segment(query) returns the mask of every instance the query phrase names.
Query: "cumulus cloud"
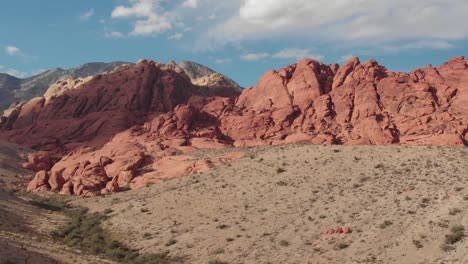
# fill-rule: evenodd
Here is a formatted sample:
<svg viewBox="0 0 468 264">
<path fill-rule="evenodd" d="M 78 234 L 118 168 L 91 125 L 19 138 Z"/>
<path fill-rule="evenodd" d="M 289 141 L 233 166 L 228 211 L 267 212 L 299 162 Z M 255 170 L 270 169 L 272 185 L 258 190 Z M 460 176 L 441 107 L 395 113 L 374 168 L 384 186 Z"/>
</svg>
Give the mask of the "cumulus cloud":
<svg viewBox="0 0 468 264">
<path fill-rule="evenodd" d="M 219 59 L 215 59 L 215 63 L 218 64 L 224 64 L 232 62 L 232 59 L 228 58 L 217 58 Z"/>
<path fill-rule="evenodd" d="M 339 57 L 338 62 L 341 63 L 347 62 L 348 60 L 354 57 L 356 57 L 351 54 L 345 54 L 347 55 L 343 55 Z"/>
<path fill-rule="evenodd" d="M 134 28 L 129 35 L 137 36 L 158 34 L 173 30 L 179 31 L 177 24 L 189 25 L 193 28 L 194 46 L 199 49 L 211 49 L 231 45 L 235 46 L 250 41 L 284 39 L 298 40 L 302 43 L 319 44 L 330 44 L 342 47 L 376 47 L 389 50 L 388 47 L 394 47 L 394 50 L 411 49 L 450 49 L 459 40 L 468 39 L 468 28 L 461 21 L 466 21 L 467 0 L 378 0 L 338 0 L 334 1 L 324 0 L 232 0 L 228 1 L 210 0 L 127 0 L 126 4 L 115 7 L 111 15 L 112 19 L 128 19 Z"/>
<path fill-rule="evenodd" d="M 415 41 L 406 43 L 399 45 L 398 44 L 390 46 L 386 45 L 382 46 L 382 49 L 392 52 L 398 52 L 402 50 L 421 49 L 447 50 L 455 47 L 453 44 L 448 41 L 444 40 L 422 40 L 418 41 Z"/>
<path fill-rule="evenodd" d="M 110 32 L 106 32 L 105 35 L 106 38 L 123 38 L 124 36 L 124 34 L 118 31 L 108 31 Z"/>
<path fill-rule="evenodd" d="M 330 42 L 347 41 L 364 45 L 385 43 L 403 40 L 413 41 L 423 39 L 431 39 L 439 41 L 450 41 L 468 38 L 468 27 L 459 21 L 464 21 L 466 16 L 465 12 L 468 8 L 468 1 L 464 0 L 415 0 L 411 1 L 401 0 L 341 0 L 337 1 L 319 0 L 312 1 L 306 0 L 292 0 L 288 1 L 278 0 L 244 0 L 238 1 L 238 8 L 223 17 L 229 17 L 204 33 L 205 41 L 215 42 L 219 45 L 235 42 L 241 42 L 246 40 L 286 36 L 308 40 L 319 39 Z"/>
<path fill-rule="evenodd" d="M 295 59 L 299 60 L 305 58 L 312 58 L 320 60 L 323 59 L 323 55 L 311 53 L 309 49 L 297 49 L 293 48 L 291 49 L 285 49 L 280 51 L 276 53 L 271 56 L 272 58 L 283 59 Z"/>
<path fill-rule="evenodd" d="M 190 8 L 197 8 L 198 6 L 198 2 L 200 1 L 196 0 L 185 0 L 182 5 L 183 7 Z"/>
<path fill-rule="evenodd" d="M 21 50 L 17 47 L 13 46 L 7 46 L 5 47 L 5 51 L 8 55 L 12 56 L 16 55 L 20 55 L 21 54 Z"/>
<path fill-rule="evenodd" d="M 280 59 L 291 59 L 300 60 L 306 58 L 313 58 L 319 60 L 324 59 L 324 55 L 311 53 L 309 49 L 301 49 L 291 48 L 289 49 L 284 49 L 276 53 L 271 54 L 269 53 L 248 53 L 241 55 L 241 59 L 248 61 L 255 61 L 267 58 Z"/>
<path fill-rule="evenodd" d="M 170 40 L 179 40 L 183 38 L 183 34 L 179 32 L 177 33 L 175 33 L 167 38 Z"/>
<path fill-rule="evenodd" d="M 162 33 L 172 28 L 172 24 L 170 20 L 169 16 L 160 6 L 161 0 L 130 0 L 130 6 L 117 6 L 112 12 L 111 17 L 114 19 L 122 19 L 126 18 L 131 19 L 136 19 L 133 30 L 130 35 L 140 36 L 151 35 L 155 34 Z"/>
<path fill-rule="evenodd" d="M 268 53 L 245 53 L 247 54 L 242 54 L 241 57 L 243 60 L 250 61 L 254 61 L 270 57 L 272 56 Z"/>
<path fill-rule="evenodd" d="M 80 20 L 85 21 L 89 20 L 90 19 L 94 16 L 95 12 L 94 9 L 91 9 L 87 11 L 80 15 Z"/>
</svg>

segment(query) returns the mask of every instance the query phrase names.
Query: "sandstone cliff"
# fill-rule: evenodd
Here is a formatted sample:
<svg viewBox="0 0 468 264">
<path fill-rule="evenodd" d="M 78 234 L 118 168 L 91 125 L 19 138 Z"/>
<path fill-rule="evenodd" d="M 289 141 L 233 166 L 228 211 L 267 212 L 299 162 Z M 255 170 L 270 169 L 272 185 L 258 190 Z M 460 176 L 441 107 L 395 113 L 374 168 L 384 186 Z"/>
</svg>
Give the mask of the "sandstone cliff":
<svg viewBox="0 0 468 264">
<path fill-rule="evenodd" d="M 468 142 L 468 61 L 459 56 L 438 67 L 429 66 L 409 73 L 391 72 L 373 60 L 363 63 L 354 57 L 340 67 L 336 64 L 329 65 L 307 59 L 277 71 L 268 71 L 256 85 L 240 92 L 219 76 L 209 75 L 194 83 L 176 63 L 162 64 L 144 60 L 135 65 L 127 65 L 107 74 L 95 76 L 88 80 L 53 88 L 48 96 L 37 98 L 9 110 L 0 120 L 0 138 L 40 150 L 48 150 L 62 160 L 56 162 L 42 152 L 36 159 L 33 155 L 26 166 L 39 172 L 29 186 L 29 190 L 52 190 L 67 194 L 94 195 L 143 186 L 170 177 L 205 170 L 225 160 L 239 157 L 219 157 L 212 160 L 200 160 L 188 155 L 176 156 L 201 148 L 217 148 L 284 144 L 288 143 L 385 145 L 389 144 L 465 146 Z"/>
</svg>

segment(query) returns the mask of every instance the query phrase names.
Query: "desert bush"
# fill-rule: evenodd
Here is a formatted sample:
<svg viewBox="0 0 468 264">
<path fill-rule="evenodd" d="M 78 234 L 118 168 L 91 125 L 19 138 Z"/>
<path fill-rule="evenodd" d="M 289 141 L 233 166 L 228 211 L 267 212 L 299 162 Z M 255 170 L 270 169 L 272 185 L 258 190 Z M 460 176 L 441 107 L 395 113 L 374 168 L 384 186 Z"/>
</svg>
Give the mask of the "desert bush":
<svg viewBox="0 0 468 264">
<path fill-rule="evenodd" d="M 66 226 L 52 232 L 51 235 L 56 239 L 60 240 L 69 246 L 82 250 L 83 252 L 96 255 L 122 263 L 149 264 L 159 264 L 182 263 L 182 259 L 169 257 L 169 252 L 165 252 L 157 254 L 141 254 L 137 251 L 129 248 L 122 243 L 111 238 L 102 227 L 102 222 L 108 218 L 107 214 L 99 213 L 88 213 L 87 208 L 68 208 L 65 212 L 70 219 Z"/>
<path fill-rule="evenodd" d="M 417 240 L 413 240 L 413 244 L 417 247 L 415 248 L 422 248 L 423 246 L 421 241 Z"/>
<path fill-rule="evenodd" d="M 173 239 L 170 239 L 166 244 L 166 246 L 171 246 L 177 243 L 177 240 Z"/>
<path fill-rule="evenodd" d="M 458 225 L 453 227 L 452 226 L 451 233 L 447 235 L 446 236 L 445 243 L 448 244 L 452 245 L 462 240 L 465 236 L 465 230 L 463 226 Z"/>
<path fill-rule="evenodd" d="M 223 248 L 220 248 L 216 249 L 214 252 L 213 250 L 213 254 L 217 255 L 225 253 L 225 250 Z"/>
<path fill-rule="evenodd" d="M 33 206 L 41 208 L 50 211 L 62 211 L 70 207 L 67 201 L 56 200 L 54 199 L 42 197 L 35 195 L 30 195 L 31 199 L 30 201 L 29 199 L 29 204 L 33 205 Z"/>
<path fill-rule="evenodd" d="M 207 263 L 209 264 L 227 264 L 227 262 L 219 261 L 221 260 L 212 260 Z"/>
<path fill-rule="evenodd" d="M 339 243 L 336 245 L 335 245 L 334 249 L 336 250 L 340 250 L 345 249 L 349 247 L 349 244 L 345 242 L 341 242 Z"/>
<path fill-rule="evenodd" d="M 455 215 L 461 212 L 462 211 L 458 208 L 454 208 L 449 210 L 449 215 Z"/>
<path fill-rule="evenodd" d="M 286 171 L 286 170 L 282 168 L 278 168 L 277 171 L 277 173 L 282 173 Z"/>
<path fill-rule="evenodd" d="M 388 227 L 392 225 L 393 223 L 392 221 L 386 220 L 384 222 L 379 225 L 379 227 L 383 229 Z"/>
</svg>

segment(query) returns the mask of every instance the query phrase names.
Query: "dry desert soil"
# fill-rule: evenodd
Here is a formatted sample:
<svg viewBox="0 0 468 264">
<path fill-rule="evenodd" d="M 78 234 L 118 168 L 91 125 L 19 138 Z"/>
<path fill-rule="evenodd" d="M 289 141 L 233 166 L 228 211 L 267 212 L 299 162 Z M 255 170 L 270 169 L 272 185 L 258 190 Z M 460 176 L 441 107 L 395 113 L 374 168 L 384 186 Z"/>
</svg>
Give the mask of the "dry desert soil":
<svg viewBox="0 0 468 264">
<path fill-rule="evenodd" d="M 468 242 L 464 229 L 468 227 L 468 148 L 378 146 L 339 146 L 287 145 L 283 146 L 238 149 L 200 150 L 193 154 L 203 157 L 241 151 L 246 152 L 246 157 L 217 167 L 205 173 L 189 175 L 168 180 L 140 189 L 94 198 L 51 196 L 46 199 L 67 203 L 67 208 L 89 208 L 88 216 L 97 213 L 103 217 L 94 224 L 101 226 L 105 240 L 119 241 L 118 245 L 143 254 L 163 254 L 160 259 L 148 259 L 139 263 L 192 263 L 196 264 L 235 263 L 284 263 L 339 264 L 346 263 L 450 264 L 468 263 Z M 94 254 L 58 236 L 51 236 L 55 230 L 64 230 L 71 222 L 69 213 L 34 201 L 46 198 L 11 190 L 6 179 L 26 179 L 11 158 L 23 150 L 3 145 L 0 152 L 10 151 L 8 155 L 1 156 L 1 175 L 4 187 L 0 194 L 0 263 L 114 263 L 103 258 L 117 260 L 111 255 L 98 252 Z M 349 226 L 352 232 L 348 234 L 321 234 L 326 230 Z M 115 262 L 137 263 L 122 259 Z"/>
</svg>

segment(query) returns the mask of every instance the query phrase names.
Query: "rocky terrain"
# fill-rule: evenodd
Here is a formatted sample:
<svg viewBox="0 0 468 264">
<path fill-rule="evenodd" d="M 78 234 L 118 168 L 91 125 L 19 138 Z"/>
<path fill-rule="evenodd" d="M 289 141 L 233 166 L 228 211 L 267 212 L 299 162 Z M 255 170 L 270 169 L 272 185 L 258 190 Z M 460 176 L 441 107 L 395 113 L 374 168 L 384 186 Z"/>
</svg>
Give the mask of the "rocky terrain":
<svg viewBox="0 0 468 264">
<path fill-rule="evenodd" d="M 60 82 L 50 88 L 45 97 L 39 97 L 6 111 L 0 121 L 0 138 L 38 150 L 47 151 L 58 161 L 45 165 L 31 160 L 26 167 L 35 168 L 38 173 L 28 190 L 54 190 L 65 194 L 94 195 L 141 187 L 168 177 L 164 168 L 182 162 L 180 174 L 192 173 L 202 168 L 207 169 L 227 157 L 218 157 L 208 162 L 200 161 L 190 156 L 189 152 L 199 149 L 287 144 L 292 143 L 331 144 L 410 145 L 434 145 L 463 146 L 467 144 L 468 130 L 468 110 L 465 103 L 468 95 L 468 62 L 462 57 L 458 57 L 436 68 L 430 66 L 407 73 L 390 72 L 373 60 L 363 63 L 354 57 L 341 67 L 307 59 L 277 71 L 267 72 L 260 80 L 257 86 L 242 90 L 217 73 L 192 80 L 185 70 L 175 63 L 165 64 L 144 60 L 135 65 L 122 66 L 111 72 L 86 79 Z"/>
<path fill-rule="evenodd" d="M 248 154 L 243 160 L 227 163 L 210 171 L 172 179 L 138 190 L 88 199 L 77 199 L 74 203 L 86 206 L 99 213 L 111 208 L 113 212 L 105 225 L 107 229 L 118 234 L 118 238 L 143 252 L 160 252 L 169 249 L 170 255 L 185 257 L 186 263 L 202 264 L 213 263 L 272 263 L 349 264 L 353 263 L 406 264 L 459 264 L 468 262 L 468 241 L 462 231 L 452 231 L 468 227 L 468 169 L 466 148 L 379 146 L 334 146 L 288 145 L 284 146 L 234 149 L 199 152 L 201 156 L 219 155 L 231 151 L 243 151 Z M 341 232 L 331 234 L 330 230 L 343 230 L 350 229 L 349 235 Z"/>
<path fill-rule="evenodd" d="M 189 61 L 183 61 L 177 64 L 181 67 L 189 77 L 195 84 L 202 84 L 212 79 L 220 78 L 222 75 L 212 69 L 198 63 Z M 223 76 L 227 84 L 238 89 L 243 89 L 236 82 L 229 78 L 225 76 Z"/>
<path fill-rule="evenodd" d="M 22 167 L 22 163 L 27 160 L 27 156 L 34 151 L 11 143 L 4 142 L 0 142 L 0 250 L 0 263 L 29 263 L 40 264 L 63 263 L 113 263 L 115 262 L 101 259 L 95 256 L 82 254 L 78 251 L 54 240 L 50 235 L 50 232 L 65 224 L 67 217 L 63 214 L 59 212 L 42 208 L 37 205 L 42 205 L 25 194 L 14 191 L 21 189 L 23 184 L 31 177 L 31 172 Z"/>
<path fill-rule="evenodd" d="M 110 63 L 90 63 L 84 64 L 76 68 L 68 69 L 63 69 L 59 68 L 45 71 L 31 77 L 22 79 L 6 74 L 0 73 L 0 111 L 8 108 L 13 104 L 29 100 L 35 97 L 43 95 L 50 85 L 62 80 L 72 78 L 82 78 L 106 72 L 111 71 L 118 66 L 126 64 L 125 62 L 112 62 Z"/>
<path fill-rule="evenodd" d="M 244 90 L 225 76 L 195 63 L 162 63 L 146 60 L 120 66 L 109 72 L 88 77 L 64 79 L 53 83 L 42 96 L 11 106 L 0 118 L 0 139 L 10 143 L 0 143 L 0 151 L 1 195 L 0 209 L 9 217 L 0 229 L 6 239 L 0 240 L 0 253 L 20 262 L 32 256 L 38 263 L 52 261 L 75 263 L 76 253 L 86 253 L 83 262 L 96 263 L 96 255 L 107 260 L 130 263 L 236 263 L 467 263 L 465 234 L 467 201 L 466 161 L 468 138 L 468 60 L 457 57 L 438 67 L 429 66 L 408 73 L 392 72 L 373 60 L 361 63 L 358 58 L 352 58 L 342 66 L 306 59 L 282 69 L 265 73 L 256 86 Z M 42 216 L 52 220 L 33 231 Z M 26 219 L 25 224 L 13 229 L 15 219 Z M 44 244 L 26 243 L 29 235 Z M 69 257 L 59 252 L 72 252 Z"/>
<path fill-rule="evenodd" d="M 190 176 L 165 179 L 137 190 L 90 198 L 71 197 L 71 206 L 89 208 L 90 212 L 108 216 L 100 224 L 108 236 L 144 254 L 167 252 L 170 258 L 166 261 L 141 263 L 302 263 L 323 264 L 346 263 L 453 264 L 466 263 L 468 215 L 467 148 L 430 147 L 285 145 L 248 148 L 226 148 L 218 150 L 199 150 L 191 153 L 194 158 L 207 159 L 242 152 L 246 156 L 238 161 L 227 161 L 209 171 L 194 173 Z M 14 263 L 55 263 L 115 263 L 98 253 L 100 258 L 91 255 L 88 249 L 78 243 L 72 248 L 66 245 L 67 241 L 51 239 L 50 233 L 68 227 L 68 216 L 40 198 L 20 193 L 10 193 L 0 189 L 0 209 L 3 216 L 0 226 L 0 260 Z M 112 259 L 120 255 L 117 250 L 105 257 Z M 82 233 L 88 242 L 94 233 Z M 95 248 L 102 248 L 100 242 L 90 242 Z"/>
</svg>

